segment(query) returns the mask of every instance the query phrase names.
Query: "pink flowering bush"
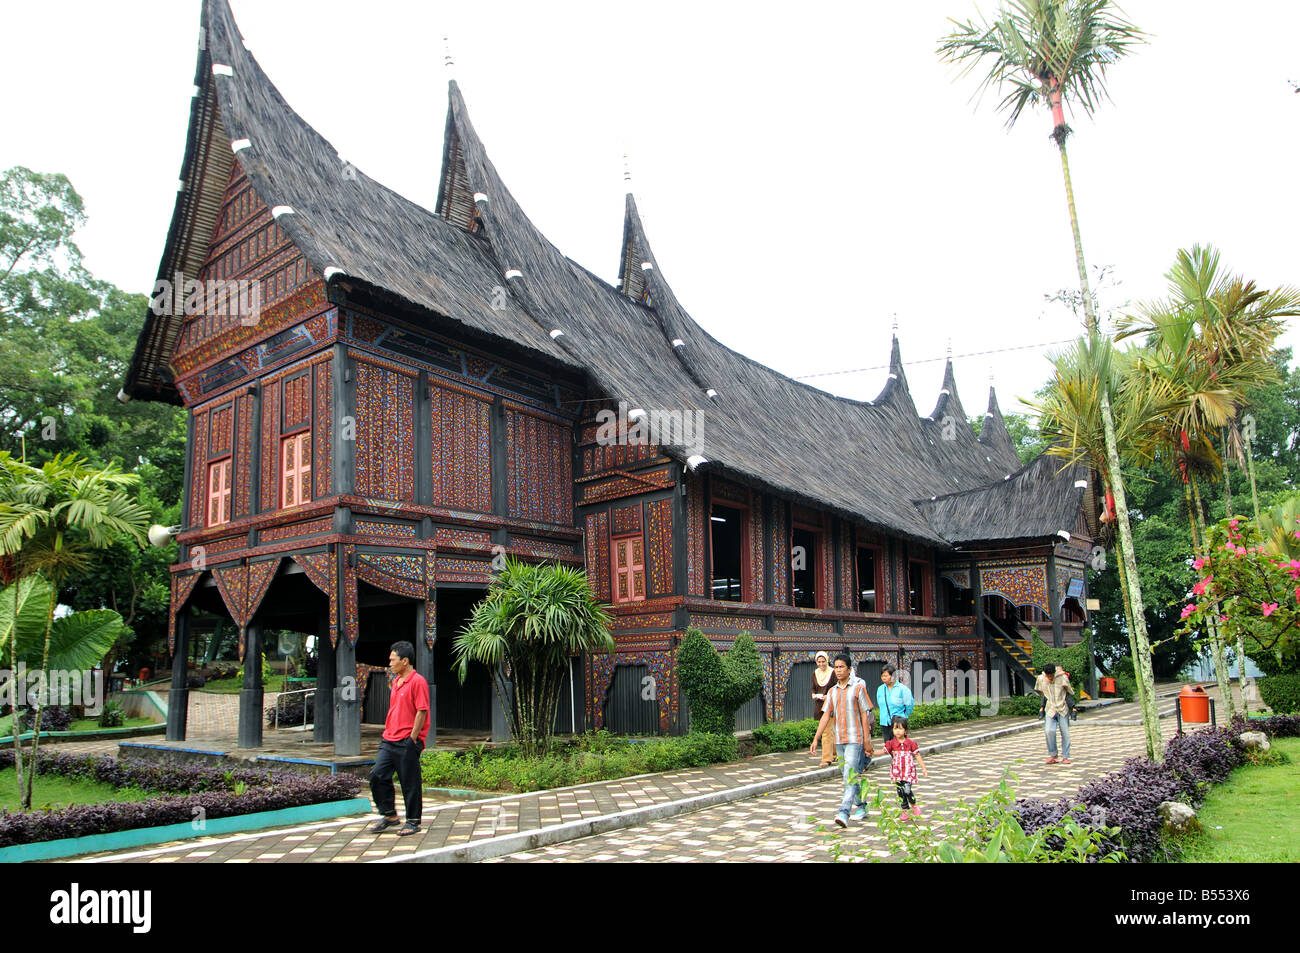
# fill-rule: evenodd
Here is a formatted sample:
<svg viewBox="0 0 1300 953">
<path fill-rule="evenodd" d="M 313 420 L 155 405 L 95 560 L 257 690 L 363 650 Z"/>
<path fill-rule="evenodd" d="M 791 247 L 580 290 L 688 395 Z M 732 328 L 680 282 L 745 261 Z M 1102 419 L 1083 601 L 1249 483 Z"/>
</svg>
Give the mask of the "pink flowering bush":
<svg viewBox="0 0 1300 953">
<path fill-rule="evenodd" d="M 1223 520 L 1208 529 L 1207 555 L 1192 562 L 1198 578 L 1191 590 L 1191 601 L 1182 610 L 1183 625 L 1179 631 L 1205 636 L 1211 613 L 1217 613 L 1228 645 L 1234 645 L 1240 633 L 1247 653 L 1267 670 L 1281 668 L 1288 671 L 1300 663 L 1300 584 L 1300 561 L 1279 554 L 1267 546 L 1252 520 Z"/>
</svg>

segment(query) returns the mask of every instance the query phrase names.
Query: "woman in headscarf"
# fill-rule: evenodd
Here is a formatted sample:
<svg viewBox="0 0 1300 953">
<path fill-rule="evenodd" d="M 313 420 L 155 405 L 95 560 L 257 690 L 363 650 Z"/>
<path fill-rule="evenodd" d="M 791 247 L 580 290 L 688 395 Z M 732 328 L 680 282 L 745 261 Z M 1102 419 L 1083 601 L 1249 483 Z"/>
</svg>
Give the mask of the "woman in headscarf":
<svg viewBox="0 0 1300 953">
<path fill-rule="evenodd" d="M 829 656 L 825 651 L 818 651 L 815 656 L 816 666 L 812 674 L 811 692 L 814 703 L 814 716 L 819 722 L 822 717 L 828 692 L 836 680 L 833 669 L 829 666 Z M 834 729 L 829 726 L 823 734 L 821 767 L 825 767 L 833 764 L 836 758 Z"/>
</svg>

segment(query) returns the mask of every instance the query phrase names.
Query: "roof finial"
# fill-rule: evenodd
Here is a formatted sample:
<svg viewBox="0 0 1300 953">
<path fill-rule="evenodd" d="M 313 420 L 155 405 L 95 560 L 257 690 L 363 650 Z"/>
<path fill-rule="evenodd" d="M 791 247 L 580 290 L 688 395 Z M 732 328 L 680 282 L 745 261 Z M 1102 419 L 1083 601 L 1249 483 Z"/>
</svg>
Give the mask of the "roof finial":
<svg viewBox="0 0 1300 953">
<path fill-rule="evenodd" d="M 442 38 L 444 43 L 444 67 L 454 74 L 454 60 L 451 52 L 449 40 L 449 35 L 444 34 Z"/>
<path fill-rule="evenodd" d="M 951 337 L 948 337 L 946 344 L 946 357 L 948 362 L 951 362 L 953 354 L 952 347 L 952 342 Z"/>
<path fill-rule="evenodd" d="M 624 165 L 623 179 L 625 184 L 630 192 L 631 180 L 630 168 L 628 155 L 625 151 L 623 155 Z"/>
<path fill-rule="evenodd" d="M 898 318 L 896 312 L 891 313 L 891 332 L 894 337 L 897 337 L 899 326 Z"/>
</svg>

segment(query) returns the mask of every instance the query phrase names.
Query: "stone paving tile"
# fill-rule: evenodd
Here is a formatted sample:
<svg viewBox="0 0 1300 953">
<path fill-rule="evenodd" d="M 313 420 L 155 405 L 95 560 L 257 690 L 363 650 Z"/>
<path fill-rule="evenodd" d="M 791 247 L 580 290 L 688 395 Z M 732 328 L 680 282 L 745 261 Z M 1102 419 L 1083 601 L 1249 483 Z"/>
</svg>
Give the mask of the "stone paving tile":
<svg viewBox="0 0 1300 953">
<path fill-rule="evenodd" d="M 878 856 L 887 856 L 873 816 L 841 833 L 832 823 L 843 790 L 840 781 L 825 781 L 658 821 L 614 833 L 572 841 L 535 851 L 519 853 L 488 862 L 653 862 L 669 860 L 747 862 L 796 862 L 832 860 L 832 843 L 874 850 Z M 1057 797 L 1071 793 L 1084 781 L 1119 768 L 1124 760 L 1145 751 L 1141 726 L 1108 723 L 1098 719 L 1076 722 L 1072 729 L 1072 764 L 1047 766 L 1042 731 L 1033 731 L 924 757 L 932 777 L 914 786 L 924 815 L 941 798 L 953 801 L 979 796 L 997 786 L 1006 765 L 1018 776 L 1013 786 L 1017 796 Z M 869 804 L 877 786 L 886 788 L 887 804 L 898 810 L 885 765 L 873 765 Z M 1166 737 L 1172 735 L 1174 725 L 1161 723 Z"/>
</svg>

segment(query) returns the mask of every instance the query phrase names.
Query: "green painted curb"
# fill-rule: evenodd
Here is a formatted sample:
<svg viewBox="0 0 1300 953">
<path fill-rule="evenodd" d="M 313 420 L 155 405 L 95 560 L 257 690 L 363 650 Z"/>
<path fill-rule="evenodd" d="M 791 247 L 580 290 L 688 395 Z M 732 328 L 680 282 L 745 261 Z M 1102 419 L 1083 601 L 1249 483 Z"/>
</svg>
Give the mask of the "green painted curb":
<svg viewBox="0 0 1300 953">
<path fill-rule="evenodd" d="M 0 862 L 24 862 L 48 860 L 85 854 L 128 849 L 172 841 L 219 835 L 322 820 L 348 815 L 371 813 L 371 801 L 366 798 L 354 798 L 278 810 L 207 820 L 202 831 L 196 831 L 192 823 L 183 823 L 32 843 L 0 848 Z"/>
<path fill-rule="evenodd" d="M 101 740 L 107 738 L 165 733 L 166 729 L 165 723 L 141 726 L 97 729 L 89 731 L 41 731 L 40 736 L 41 741 L 86 741 Z M 13 736 L 0 738 L 0 746 L 13 745 Z M 20 739 L 27 742 L 32 736 L 32 732 L 25 732 Z"/>
</svg>

